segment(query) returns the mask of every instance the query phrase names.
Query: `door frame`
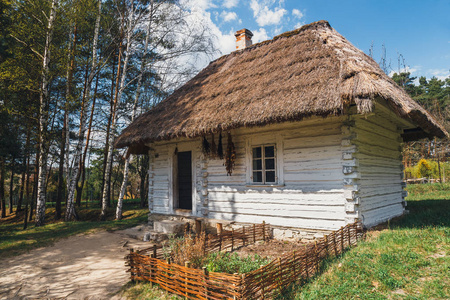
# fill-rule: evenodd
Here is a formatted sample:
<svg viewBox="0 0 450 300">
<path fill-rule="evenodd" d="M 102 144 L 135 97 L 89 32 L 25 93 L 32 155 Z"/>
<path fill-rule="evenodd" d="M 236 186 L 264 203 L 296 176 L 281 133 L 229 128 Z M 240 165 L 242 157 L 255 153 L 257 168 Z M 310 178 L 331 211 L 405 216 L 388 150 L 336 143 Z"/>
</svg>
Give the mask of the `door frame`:
<svg viewBox="0 0 450 300">
<path fill-rule="evenodd" d="M 197 149 L 198 143 L 193 142 L 189 141 L 190 142 L 185 142 L 174 144 L 168 147 L 169 153 L 169 204 L 169 210 L 171 214 L 181 215 L 196 216 L 197 212 L 198 195 L 196 187 L 197 176 L 196 175 L 197 153 Z M 190 213 L 187 213 L 186 210 L 181 211 L 177 208 L 178 196 L 177 178 L 178 174 L 177 163 L 177 154 L 175 154 L 175 149 L 177 148 L 179 152 L 191 151 L 192 191 L 192 209 Z"/>
</svg>

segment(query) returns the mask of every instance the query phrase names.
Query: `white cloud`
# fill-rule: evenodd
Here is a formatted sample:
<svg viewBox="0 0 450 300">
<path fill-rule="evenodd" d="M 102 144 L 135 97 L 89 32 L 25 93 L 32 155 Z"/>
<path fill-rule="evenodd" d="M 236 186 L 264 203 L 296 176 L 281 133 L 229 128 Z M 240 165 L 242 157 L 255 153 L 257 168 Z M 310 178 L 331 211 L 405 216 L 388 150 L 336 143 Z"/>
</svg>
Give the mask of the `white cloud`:
<svg viewBox="0 0 450 300">
<path fill-rule="evenodd" d="M 422 68 L 420 67 L 422 66 L 417 66 L 409 67 L 411 66 L 407 66 L 405 67 L 404 67 L 399 70 L 393 70 L 387 75 L 390 77 L 392 77 L 394 73 L 404 73 L 408 72 L 413 75 Z"/>
<path fill-rule="evenodd" d="M 211 8 L 215 8 L 216 6 L 213 2 L 212 0 L 184 0 L 186 1 L 181 1 L 184 5 L 188 6 L 192 11 L 198 10 L 200 11 L 204 11 Z"/>
<path fill-rule="evenodd" d="M 296 29 L 297 29 L 303 26 L 304 25 L 306 24 L 303 22 L 299 22 L 295 24 L 293 28 Z"/>
<path fill-rule="evenodd" d="M 259 26 L 276 25 L 280 23 L 282 18 L 287 12 L 284 8 L 278 7 L 273 9 L 269 9 L 268 5 L 271 3 L 264 2 L 260 3 L 256 0 L 251 0 L 250 7 L 252 9 L 255 19 Z"/>
<path fill-rule="evenodd" d="M 263 28 L 259 28 L 258 30 L 254 31 L 252 31 L 253 35 L 252 40 L 253 43 L 258 43 L 262 41 L 268 40 L 269 38 L 269 37 L 265 29 Z"/>
<path fill-rule="evenodd" d="M 303 13 L 298 9 L 293 9 L 292 11 L 292 15 L 297 18 L 300 19 L 303 17 Z"/>
<path fill-rule="evenodd" d="M 222 17 L 224 22 L 230 22 L 236 20 L 237 20 L 238 17 L 236 13 L 234 12 L 230 12 L 222 11 L 221 16 Z"/>
<path fill-rule="evenodd" d="M 430 76 L 426 76 L 429 77 L 433 77 L 433 76 L 440 80 L 444 80 L 450 76 L 450 70 L 446 69 L 429 69 L 428 71 L 427 69 L 426 75 L 432 75 Z"/>
<path fill-rule="evenodd" d="M 237 6 L 238 2 L 238 0 L 224 0 L 223 6 L 229 9 Z"/>
</svg>

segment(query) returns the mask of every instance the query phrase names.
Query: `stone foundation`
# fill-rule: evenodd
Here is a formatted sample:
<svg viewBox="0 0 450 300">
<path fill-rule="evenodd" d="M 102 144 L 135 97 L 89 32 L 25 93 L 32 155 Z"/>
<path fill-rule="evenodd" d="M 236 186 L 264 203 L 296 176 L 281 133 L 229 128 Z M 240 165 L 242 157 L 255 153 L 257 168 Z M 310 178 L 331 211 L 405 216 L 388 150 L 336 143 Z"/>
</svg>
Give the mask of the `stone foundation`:
<svg viewBox="0 0 450 300">
<path fill-rule="evenodd" d="M 150 214 L 148 219 L 149 225 L 154 226 L 155 231 L 167 233 L 176 233 L 174 232 L 166 232 L 158 230 L 160 224 L 180 224 L 184 231 L 184 224 L 189 223 L 190 228 L 194 229 L 196 220 L 202 221 L 202 229 L 206 229 L 208 232 L 217 233 L 216 224 L 221 223 L 224 230 L 228 230 L 241 228 L 244 226 L 252 226 L 252 223 L 243 223 L 231 221 L 212 219 L 197 217 L 191 217 L 175 215 Z M 272 237 L 279 240 L 302 241 L 308 241 L 323 237 L 326 234 L 332 232 L 324 230 L 305 229 L 293 227 L 284 227 L 271 225 L 272 231 Z M 177 234 L 182 234 L 183 232 L 178 229 Z"/>
</svg>

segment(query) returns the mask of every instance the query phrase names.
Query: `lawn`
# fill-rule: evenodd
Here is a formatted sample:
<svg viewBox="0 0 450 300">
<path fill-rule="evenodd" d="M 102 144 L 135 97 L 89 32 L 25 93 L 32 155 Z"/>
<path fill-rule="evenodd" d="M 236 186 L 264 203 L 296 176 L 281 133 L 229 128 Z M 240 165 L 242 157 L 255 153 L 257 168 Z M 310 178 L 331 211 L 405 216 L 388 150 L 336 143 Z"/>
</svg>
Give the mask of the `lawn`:
<svg viewBox="0 0 450 300">
<path fill-rule="evenodd" d="M 97 221 L 100 214 L 100 208 L 81 208 L 77 209 L 81 221 L 66 222 L 54 220 L 55 209 L 50 207 L 46 209 L 46 225 L 41 227 L 35 227 L 33 222 L 29 222 L 28 229 L 23 230 L 23 212 L 11 215 L 4 219 L 0 219 L 0 257 L 5 257 L 18 255 L 35 248 L 52 245 L 57 240 L 78 234 L 88 233 L 97 230 L 117 230 L 138 225 L 147 222 L 148 208 L 140 208 L 134 203 L 124 204 L 123 220 L 117 221 L 114 220 L 114 208 L 108 209 L 108 219 L 105 221 Z"/>
<path fill-rule="evenodd" d="M 321 266 L 322 272 L 305 284 L 294 284 L 285 290 L 277 299 L 450 299 L 450 184 L 425 184 L 408 186 L 408 209 L 411 213 L 369 231 L 365 240 L 339 257 L 326 260 Z M 131 299 L 181 299 L 148 284 L 139 283 L 135 285 L 131 284 L 124 287 L 126 295 Z"/>
<path fill-rule="evenodd" d="M 304 286 L 292 285 L 279 299 L 450 299 L 450 184 L 425 184 L 408 186 L 408 215 L 394 220 L 367 233 L 367 238 L 356 247 L 345 253 L 342 257 L 329 260 L 322 265 L 323 272 Z"/>
</svg>

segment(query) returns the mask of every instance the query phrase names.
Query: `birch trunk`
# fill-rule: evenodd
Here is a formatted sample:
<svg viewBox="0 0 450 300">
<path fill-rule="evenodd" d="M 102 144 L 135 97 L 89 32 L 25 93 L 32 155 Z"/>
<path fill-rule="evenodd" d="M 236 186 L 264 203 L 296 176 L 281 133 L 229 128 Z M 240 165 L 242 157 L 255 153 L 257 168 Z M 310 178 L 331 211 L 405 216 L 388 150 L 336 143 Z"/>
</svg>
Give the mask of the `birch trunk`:
<svg viewBox="0 0 450 300">
<path fill-rule="evenodd" d="M 69 168 L 68 164 L 70 147 L 69 130 L 69 104 L 72 98 L 72 83 L 74 64 L 74 52 L 76 41 L 77 30 L 75 25 L 71 24 L 70 26 L 68 52 L 68 56 L 66 78 L 65 103 L 64 108 L 63 128 L 61 137 L 59 163 L 58 186 L 56 204 L 56 220 L 61 219 L 62 210 L 61 206 L 64 193 L 64 179 L 68 180 L 68 174 Z"/>
<path fill-rule="evenodd" d="M 28 223 L 28 210 L 30 199 L 30 188 L 29 190 L 30 184 L 29 186 L 30 178 L 30 158 L 28 154 L 28 150 L 26 150 L 27 163 L 26 166 L 26 177 L 25 196 L 25 203 L 24 220 L 24 224 L 23 228 L 24 230 L 27 229 Z"/>
<path fill-rule="evenodd" d="M 146 59 L 148 51 L 149 36 L 153 18 L 153 1 L 150 1 L 149 8 L 149 20 L 146 31 L 144 51 L 143 52 L 141 61 L 140 72 L 138 76 L 138 80 L 131 119 L 131 123 L 133 121 L 136 115 L 139 101 L 143 75 L 146 65 Z M 121 187 L 117 204 L 116 213 L 116 220 L 121 220 L 122 216 L 123 199 L 126 191 L 126 187 L 128 182 L 128 175 L 129 169 L 130 157 L 131 156 L 127 155 L 124 167 L 123 176 L 123 181 Z M 127 40 L 127 45 L 129 42 Z"/>
<path fill-rule="evenodd" d="M 9 197 L 9 213 L 12 214 L 13 212 L 13 193 L 14 179 L 15 163 L 15 159 L 16 158 L 12 157 L 11 168 L 10 182 Z"/>
<path fill-rule="evenodd" d="M 50 52 L 50 48 L 53 32 L 53 26 L 56 14 L 56 7 L 58 4 L 57 0 L 52 0 L 50 15 L 48 19 L 45 48 L 44 49 L 42 76 L 42 83 L 40 93 L 40 106 L 39 123 L 40 145 L 39 172 L 37 192 L 36 219 L 35 220 L 36 226 L 40 226 L 44 225 L 45 219 L 46 189 L 46 173 L 48 149 L 47 142 L 48 109 L 49 95 L 48 85 L 49 83 L 49 72 Z"/>
<path fill-rule="evenodd" d="M 111 113 L 112 119 L 109 138 L 107 141 L 108 152 L 107 156 L 106 165 L 105 183 L 103 188 L 102 199 L 102 207 L 100 219 L 105 221 L 107 212 L 107 206 L 108 182 L 107 182 L 110 177 L 113 155 L 114 146 L 113 146 L 115 138 L 114 134 L 115 130 L 115 126 L 117 121 L 117 114 L 116 110 L 121 98 L 125 84 L 127 70 L 127 66 L 130 55 L 131 38 L 132 30 L 131 26 L 127 26 L 126 41 L 126 53 L 122 70 L 121 78 L 119 87 L 116 90 L 116 96 L 114 102 L 113 109 Z M 120 65 L 122 46 L 120 43 L 119 50 L 119 56 L 118 65 L 120 70 Z M 131 25 L 131 19 L 132 15 L 129 15 L 128 25 Z M 120 71 L 117 73 L 119 77 Z"/>
<path fill-rule="evenodd" d="M 4 178 L 5 174 L 4 169 L 5 168 L 4 159 L 3 157 L 0 157 L 0 195 L 1 213 L 1 218 L 5 218 L 6 216 L 6 203 L 4 189 Z"/>
<path fill-rule="evenodd" d="M 79 172 L 79 166 L 82 154 L 83 143 L 84 137 L 86 130 L 86 118 L 90 96 L 90 92 L 91 84 L 94 78 L 97 67 L 97 49 L 99 32 L 101 12 L 101 0 L 98 3 L 98 13 L 96 19 L 94 34 L 93 46 L 92 55 L 92 65 L 88 80 L 86 87 L 85 96 L 86 98 L 83 105 L 82 110 L 82 117 L 80 121 L 80 135 L 77 144 L 74 159 L 74 169 L 70 177 L 66 209 L 65 220 L 68 221 L 72 220 L 73 218 L 77 219 L 78 217 L 75 210 L 74 199 L 75 193 Z"/>
</svg>

